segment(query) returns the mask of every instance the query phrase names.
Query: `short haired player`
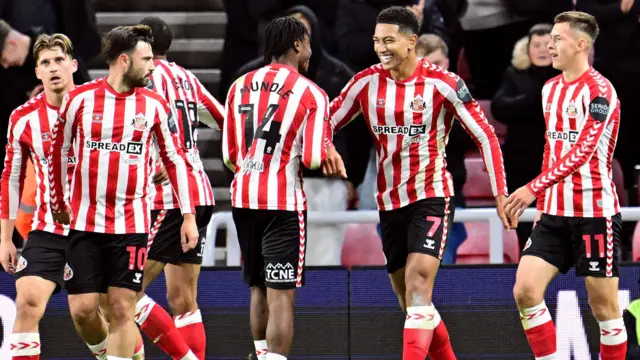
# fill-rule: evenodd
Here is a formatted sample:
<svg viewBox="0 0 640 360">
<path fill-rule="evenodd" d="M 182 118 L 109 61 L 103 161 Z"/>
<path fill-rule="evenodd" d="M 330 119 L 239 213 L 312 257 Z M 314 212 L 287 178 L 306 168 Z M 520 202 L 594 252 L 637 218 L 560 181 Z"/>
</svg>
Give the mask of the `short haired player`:
<svg viewBox="0 0 640 360">
<path fill-rule="evenodd" d="M 545 360 L 560 359 L 556 351 L 556 337 L 554 324 L 544 300 L 545 291 L 549 283 L 560 272 L 565 273 L 574 266 L 578 276 L 584 276 L 592 313 L 599 323 L 601 360 L 624 360 L 626 355 L 627 335 L 618 302 L 618 251 L 621 226 L 620 206 L 612 176 L 611 163 L 620 125 L 620 104 L 615 89 L 609 81 L 589 65 L 588 56 L 599 31 L 596 19 L 587 13 L 571 11 L 556 15 L 549 46 L 553 67 L 563 72 L 546 82 L 542 92 L 543 106 L 547 130 L 542 173 L 527 185 L 518 189 L 505 201 L 505 211 L 512 216 L 518 216 L 538 197 L 538 220 L 524 248 L 517 272 L 514 293 L 525 333 L 536 358 Z"/>
<path fill-rule="evenodd" d="M 453 121 L 456 117 L 475 141 L 483 156 L 489 175 L 499 214 L 506 229 L 510 225 L 502 210 L 502 203 L 506 198 L 507 190 L 502 157 L 498 140 L 477 102 L 472 97 L 462 78 L 424 59 L 418 59 L 415 50 L 418 39 L 419 23 L 415 15 L 406 8 L 395 6 L 383 10 L 378 16 L 373 38 L 374 48 L 381 62 L 355 75 L 331 105 L 332 122 L 336 130 L 346 126 L 361 111 L 370 128 L 377 151 L 378 166 L 376 197 L 380 214 L 383 248 L 392 285 L 405 312 L 403 360 L 424 360 L 427 355 L 436 360 L 455 359 L 449 340 L 448 332 L 432 302 L 435 278 L 441 262 L 454 212 L 452 176 L 446 171 L 445 148 Z"/>
</svg>

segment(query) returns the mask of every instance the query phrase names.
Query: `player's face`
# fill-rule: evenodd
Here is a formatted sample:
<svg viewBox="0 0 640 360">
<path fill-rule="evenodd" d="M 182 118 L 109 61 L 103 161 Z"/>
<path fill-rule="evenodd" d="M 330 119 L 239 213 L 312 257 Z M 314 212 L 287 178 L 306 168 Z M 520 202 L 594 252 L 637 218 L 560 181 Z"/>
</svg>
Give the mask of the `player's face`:
<svg viewBox="0 0 640 360">
<path fill-rule="evenodd" d="M 374 43 L 374 49 L 380 60 L 384 69 L 389 70 L 397 69 L 404 60 L 409 56 L 410 50 L 415 48 L 417 37 L 416 35 L 410 35 L 399 31 L 399 26 L 392 24 L 377 24 L 375 30 L 373 39 Z"/>
<path fill-rule="evenodd" d="M 297 45 L 298 53 L 298 69 L 303 73 L 308 72 L 309 62 L 312 52 L 310 44 L 310 40 L 308 36 L 306 36 L 302 42 L 296 42 L 300 44 Z"/>
<path fill-rule="evenodd" d="M 530 40 L 529 45 L 529 56 L 533 65 L 540 67 L 545 67 L 551 65 L 551 58 L 549 50 L 548 45 L 551 40 L 551 35 L 533 35 Z"/>
<path fill-rule="evenodd" d="M 54 47 L 50 49 L 45 49 L 40 51 L 38 61 L 35 70 L 37 78 L 41 80 L 45 88 L 56 93 L 61 93 L 68 89 L 73 82 L 73 74 L 77 69 L 77 61 L 64 53 L 60 47 Z"/>
<path fill-rule="evenodd" d="M 124 75 L 124 80 L 130 87 L 146 87 L 148 83 L 153 70 L 154 70 L 153 59 L 153 54 L 150 44 L 140 41 L 137 45 L 135 49 L 129 57 L 128 67 L 127 68 Z"/>
<path fill-rule="evenodd" d="M 21 46 L 17 41 L 11 40 L 6 40 L 2 51 L 0 54 L 0 64 L 4 69 L 14 66 L 22 66 L 29 52 L 29 46 Z"/>
<path fill-rule="evenodd" d="M 569 69 L 573 64 L 575 58 L 579 52 L 583 51 L 587 45 L 586 40 L 582 37 L 567 23 L 559 23 L 554 25 L 551 34 L 551 40 L 548 44 L 548 48 L 551 58 L 552 64 L 554 68 L 563 71 Z"/>
</svg>

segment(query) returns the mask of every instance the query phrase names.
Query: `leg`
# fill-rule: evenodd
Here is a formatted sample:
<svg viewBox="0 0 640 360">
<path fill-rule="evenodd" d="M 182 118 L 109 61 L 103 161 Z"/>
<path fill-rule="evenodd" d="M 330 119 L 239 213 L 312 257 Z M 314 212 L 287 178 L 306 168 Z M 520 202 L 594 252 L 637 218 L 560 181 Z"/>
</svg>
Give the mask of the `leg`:
<svg viewBox="0 0 640 360">
<path fill-rule="evenodd" d="M 83 294 L 69 294 L 68 300 L 71 314 L 75 329 L 83 340 L 86 342 L 94 357 L 101 359 L 106 359 L 107 353 L 107 348 L 108 326 L 104 318 L 99 311 L 99 293 L 85 293 Z"/>
<path fill-rule="evenodd" d="M 269 316 L 266 333 L 266 337 L 269 348 L 269 352 L 266 359 L 271 360 L 281 359 L 278 357 L 270 357 L 271 354 L 277 354 L 281 357 L 288 355 L 292 344 L 293 336 L 293 310 L 295 294 L 295 289 L 290 289 L 286 290 L 267 288 L 267 300 L 269 311 Z"/>
<path fill-rule="evenodd" d="M 55 283 L 36 276 L 26 276 L 18 279 L 16 283 L 17 296 L 16 299 L 16 318 L 10 340 L 12 351 L 12 358 L 15 360 L 35 360 L 39 359 L 40 353 L 40 340 L 38 324 L 44 313 L 48 301 L 56 287 Z"/>
<path fill-rule="evenodd" d="M 266 288 L 259 286 L 253 286 L 251 289 L 250 320 L 251 331 L 258 360 L 265 360 L 268 352 L 268 347 L 266 338 L 267 327 L 269 316 L 269 311 Z"/>
<path fill-rule="evenodd" d="M 576 265 L 576 273 L 581 276 L 585 276 L 585 283 L 589 296 L 589 304 L 595 317 L 599 324 L 601 334 L 600 339 L 601 360 L 625 360 L 627 350 L 627 335 L 622 313 L 618 303 L 618 286 L 619 282 L 618 255 L 619 243 L 622 224 L 621 218 L 619 214 L 612 217 L 589 219 L 584 219 L 576 233 L 581 234 L 577 248 L 580 249 L 579 259 Z"/>
<path fill-rule="evenodd" d="M 200 264 L 183 263 L 179 265 L 174 265 L 170 264 L 166 266 L 165 271 L 167 286 L 167 294 L 169 305 L 175 316 L 175 325 L 178 331 L 188 346 L 198 359 L 205 359 L 206 341 L 206 335 L 202 320 L 202 316 L 196 302 L 198 278 L 200 273 Z"/>
<path fill-rule="evenodd" d="M 99 311 L 101 315 L 106 321 L 108 323 L 110 323 L 110 318 L 109 309 L 108 298 L 107 294 L 99 294 Z M 137 333 L 136 345 L 133 360 L 144 360 L 145 356 L 144 347 L 144 343 L 140 332 Z M 106 351 L 107 345 L 107 341 L 108 330 L 105 330 L 105 341 L 101 344 Z M 93 346 L 89 345 L 90 349 Z"/>
<path fill-rule="evenodd" d="M 148 258 L 144 265 L 144 275 L 142 281 L 142 291 L 138 292 L 137 297 L 135 320 L 145 334 L 165 353 L 175 359 L 196 359 L 176 327 L 172 318 L 166 310 L 145 294 L 146 290 L 151 282 L 165 269 L 167 263 L 178 259 L 182 251 L 178 240 L 180 235 L 180 227 L 182 223 L 182 217 L 179 210 L 173 209 L 171 210 L 152 211 L 152 219 L 153 225 L 149 236 L 148 247 Z"/>
<path fill-rule="evenodd" d="M 515 300 L 519 309 L 521 321 L 530 346 L 537 359 L 551 360 L 556 358 L 556 338 L 555 327 L 548 309 L 544 301 L 544 294 L 549 283 L 557 275 L 559 271 L 566 272 L 573 262 L 572 249 L 566 244 L 570 244 L 570 234 L 565 227 L 563 218 L 553 216 L 543 215 L 531 234 L 531 243 L 524 251 L 517 270 L 516 279 L 513 291 Z"/>
<path fill-rule="evenodd" d="M 131 359 L 135 351 L 137 336 L 138 331 L 134 320 L 136 292 L 134 290 L 116 287 L 110 287 L 108 291 L 108 305 L 110 320 L 109 328 L 108 347 L 107 353 L 111 356 L 127 359 Z"/>
</svg>

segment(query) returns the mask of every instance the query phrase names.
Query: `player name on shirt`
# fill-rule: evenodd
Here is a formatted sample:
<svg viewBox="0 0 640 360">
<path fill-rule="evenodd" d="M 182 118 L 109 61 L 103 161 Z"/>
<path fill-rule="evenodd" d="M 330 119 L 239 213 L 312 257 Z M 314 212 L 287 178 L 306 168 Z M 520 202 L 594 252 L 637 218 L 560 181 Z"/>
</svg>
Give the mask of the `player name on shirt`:
<svg viewBox="0 0 640 360">
<path fill-rule="evenodd" d="M 241 94 L 252 91 L 257 93 L 258 91 L 274 93 L 278 94 L 283 100 L 288 100 L 286 99 L 294 93 L 289 87 L 286 91 L 284 85 L 276 82 L 260 82 L 254 81 L 249 84 L 245 84 L 240 90 Z"/>
</svg>

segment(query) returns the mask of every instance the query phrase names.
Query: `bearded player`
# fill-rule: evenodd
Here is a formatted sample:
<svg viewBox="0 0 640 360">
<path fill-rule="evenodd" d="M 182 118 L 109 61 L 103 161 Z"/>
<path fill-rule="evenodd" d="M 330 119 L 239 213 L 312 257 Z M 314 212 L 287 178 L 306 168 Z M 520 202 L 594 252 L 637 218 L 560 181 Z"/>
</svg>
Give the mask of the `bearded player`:
<svg viewBox="0 0 640 360">
<path fill-rule="evenodd" d="M 505 211 L 512 216 L 518 216 L 537 198 L 538 212 L 536 225 L 523 251 L 518 268 L 514 292 L 524 330 L 536 359 L 557 360 L 555 327 L 544 299 L 547 286 L 559 272 L 565 273 L 572 267 L 576 267 L 576 275 L 584 277 L 592 312 L 600 327 L 600 348 L 602 360 L 622 360 L 626 358 L 627 334 L 618 301 L 618 251 L 621 226 L 620 206 L 612 176 L 612 160 L 620 124 L 620 104 L 615 89 L 609 81 L 589 65 L 588 56 L 599 31 L 596 19 L 587 13 L 571 11 L 556 15 L 549 45 L 553 67 L 563 72 L 547 82 L 542 91 L 543 106 L 547 130 L 542 173 L 528 184 L 514 192 L 505 202 Z"/>
</svg>

